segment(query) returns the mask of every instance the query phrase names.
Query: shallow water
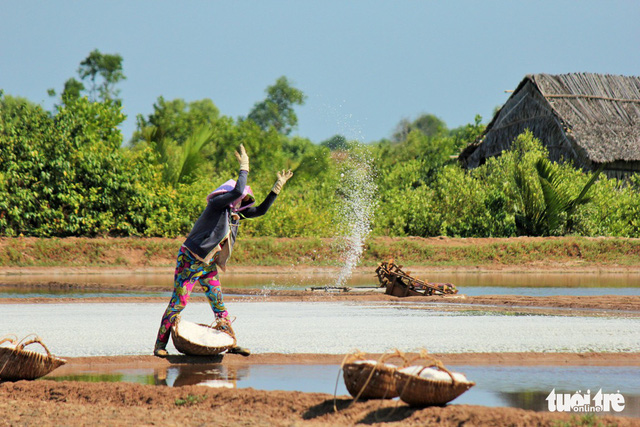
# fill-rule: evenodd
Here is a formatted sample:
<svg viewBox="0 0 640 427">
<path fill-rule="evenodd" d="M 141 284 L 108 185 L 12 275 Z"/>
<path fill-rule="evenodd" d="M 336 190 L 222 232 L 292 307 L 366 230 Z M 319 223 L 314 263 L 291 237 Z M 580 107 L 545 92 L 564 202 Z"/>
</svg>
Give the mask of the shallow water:
<svg viewBox="0 0 640 427">
<path fill-rule="evenodd" d="M 640 296 L 640 287 L 595 287 L 577 288 L 555 287 L 502 287 L 478 286 L 476 287 L 465 287 L 459 290 L 460 293 L 470 296 L 493 295 L 542 296 L 595 296 L 610 295 L 633 296 Z"/>
<path fill-rule="evenodd" d="M 232 316 L 237 316 L 234 326 L 240 345 L 248 347 L 254 352 L 345 354 L 356 348 L 371 353 L 381 353 L 394 348 L 409 352 L 423 347 L 434 353 L 481 352 L 571 352 L 604 351 L 621 352 L 640 351 L 640 318 L 573 317 L 487 314 L 479 316 L 472 313 L 442 312 L 415 309 L 412 304 L 360 304 L 341 302 L 261 302 L 258 298 L 255 302 L 231 302 L 226 305 Z M 133 355 L 150 354 L 165 305 L 158 303 L 91 303 L 55 304 L 12 304 L 3 306 L 2 330 L 22 337 L 30 333 L 38 334 L 54 354 L 65 356 Z M 207 302 L 191 302 L 182 314 L 186 320 L 204 323 L 214 320 Z M 170 343 L 169 350 L 175 351 Z"/>
<path fill-rule="evenodd" d="M 548 287 L 544 288 L 524 287 L 465 287 L 459 288 L 459 294 L 471 296 L 494 295 L 541 296 L 598 296 L 607 295 L 630 296 L 640 296 L 640 288 L 606 288 L 602 287 L 582 288 L 562 288 Z M 138 292 L 121 292 L 115 291 L 111 292 L 105 291 L 69 289 L 64 290 L 58 289 L 39 289 L 9 286 L 2 286 L 0 290 L 0 298 L 35 298 L 39 297 L 54 298 L 92 298 L 101 297 L 106 298 L 147 296 L 170 297 L 172 293 L 168 291 L 160 292 L 156 291 Z M 283 288 L 262 286 L 266 295 L 271 290 Z M 194 288 L 194 294 L 202 293 L 200 289 Z M 224 286 L 223 290 L 231 287 Z"/>
<path fill-rule="evenodd" d="M 530 296 L 545 296 L 562 295 L 579 296 L 616 295 L 640 295 L 640 274 L 614 273 L 601 274 L 593 273 L 546 273 L 542 274 L 534 273 L 521 274 L 509 273 L 436 273 L 418 276 L 433 282 L 446 282 L 455 284 L 461 294 L 474 295 L 504 294 Z M 135 290 L 153 288 L 154 292 L 144 292 L 150 295 L 169 295 L 172 289 L 173 275 L 168 273 L 114 273 L 112 274 L 56 274 L 52 275 L 38 274 L 29 275 L 15 274 L 0 275 L 0 297 L 31 297 L 44 296 L 48 297 L 123 296 L 134 296 L 140 294 Z M 273 289 L 291 289 L 300 290 L 315 286 L 333 286 L 335 281 L 335 276 L 326 274 L 292 274 L 222 274 L 223 289 L 263 288 L 267 291 Z M 123 290 L 108 292 L 100 290 L 52 287 L 41 286 L 50 282 L 66 283 L 88 286 L 95 284 L 103 286 L 126 286 Z M 377 278 L 373 274 L 354 274 L 347 283 L 348 286 L 378 286 Z M 201 292 L 196 286 L 193 292 Z"/>
<path fill-rule="evenodd" d="M 602 287 L 582 288 L 561 288 L 549 287 L 545 288 L 523 287 L 465 287 L 459 288 L 459 294 L 471 296 L 496 295 L 539 296 L 599 296 L 606 295 L 629 296 L 640 296 L 640 288 L 606 288 Z M 121 292 L 115 291 L 111 292 L 105 291 L 69 289 L 65 290 L 55 289 L 38 289 L 19 287 L 5 286 L 0 288 L 0 299 L 5 298 L 98 298 L 135 297 L 144 296 L 169 298 L 172 293 L 168 291 L 160 292 L 156 291 L 138 292 Z M 276 289 L 283 289 L 278 287 L 267 287 L 262 287 L 266 295 L 270 291 Z M 194 294 L 203 293 L 200 289 L 194 288 Z M 222 291 L 231 287 L 224 286 Z"/>
<path fill-rule="evenodd" d="M 479 286 L 498 287 L 544 287 L 567 288 L 597 287 L 614 288 L 640 288 L 640 273 L 514 273 L 470 272 L 452 273 L 427 273 L 415 274 L 418 278 L 432 282 L 452 283 L 458 287 L 475 287 Z M 142 287 L 153 287 L 162 288 L 172 283 L 173 273 L 158 273 L 112 272 L 108 274 L 95 273 L 21 274 L 0 274 L 0 282 L 4 284 L 39 284 L 53 282 L 85 284 L 105 284 L 130 285 L 133 290 Z M 280 287 L 289 289 L 296 288 L 303 289 L 310 286 L 332 286 L 335 282 L 335 275 L 324 273 L 297 274 L 294 268 L 283 267 L 281 274 L 247 274 L 225 273 L 220 275 L 224 285 L 233 288 Z M 347 286 L 370 286 L 379 284 L 373 268 L 370 274 L 354 273 L 347 282 Z"/>
<path fill-rule="evenodd" d="M 87 290 L 69 289 L 62 290 L 58 289 L 37 289 L 20 287 L 4 286 L 0 288 L 0 299 L 5 298 L 58 298 L 109 298 L 138 297 L 142 296 L 151 297 L 165 297 L 169 298 L 172 292 L 128 292 Z"/>
<path fill-rule="evenodd" d="M 3 298 L 91 298 L 116 298 L 139 297 L 166 297 L 168 301 L 171 296 L 171 292 L 166 291 L 162 292 L 150 291 L 130 292 L 106 291 L 91 289 L 44 289 L 40 288 L 36 289 L 27 287 L 2 286 L 0 289 L 0 300 Z"/>
<path fill-rule="evenodd" d="M 605 393 L 620 392 L 625 398 L 625 410 L 618 415 L 640 417 L 640 367 L 603 367 L 581 366 L 554 367 L 486 366 L 448 366 L 451 370 L 464 373 L 468 378 L 476 382 L 475 386 L 451 403 L 460 404 L 514 407 L 539 411 L 549 411 L 546 398 L 553 389 L 558 393 L 585 392 L 590 389 L 594 395 L 600 388 Z M 252 388 L 266 390 L 275 390 L 334 393 L 337 378 L 337 395 L 348 395 L 338 365 L 261 365 L 225 366 L 218 364 L 197 365 L 177 365 L 161 369 L 115 370 L 107 371 L 85 371 L 58 377 L 51 375 L 47 379 L 99 382 L 97 381 L 126 382 L 172 386 L 201 385 L 218 388 Z"/>
</svg>

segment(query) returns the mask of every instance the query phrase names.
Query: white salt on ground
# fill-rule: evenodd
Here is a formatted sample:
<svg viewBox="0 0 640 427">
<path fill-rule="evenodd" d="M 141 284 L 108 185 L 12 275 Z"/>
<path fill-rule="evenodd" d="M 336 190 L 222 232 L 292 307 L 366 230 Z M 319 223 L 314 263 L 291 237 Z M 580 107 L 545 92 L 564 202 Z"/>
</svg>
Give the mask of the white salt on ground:
<svg viewBox="0 0 640 427">
<path fill-rule="evenodd" d="M 181 319 L 178 324 L 177 330 L 180 336 L 194 344 L 206 347 L 211 347 L 216 348 L 234 346 L 233 338 L 225 332 L 218 331 L 198 324 Z"/>
<path fill-rule="evenodd" d="M 410 375 L 416 375 L 422 378 L 429 380 L 438 381 L 442 381 L 451 383 L 451 378 L 448 373 L 437 369 L 431 368 L 427 368 L 423 369 L 423 366 L 412 366 L 398 370 L 398 371 Z M 453 376 L 457 382 L 469 382 L 469 381 L 464 374 L 452 372 Z"/>
<path fill-rule="evenodd" d="M 501 352 L 640 352 L 640 318 L 539 316 L 465 315 L 414 309 L 421 303 L 404 303 L 397 305 L 351 302 L 265 302 L 258 298 L 254 301 L 233 302 L 232 309 L 237 319 L 232 327 L 244 346 L 251 348 L 252 353 L 304 353 L 347 354 L 358 348 L 370 353 L 384 353 L 396 348 L 407 353 L 425 347 L 432 353 Z M 165 313 L 166 302 L 151 303 L 86 303 L 2 304 L 0 330 L 22 336 L 36 332 L 54 354 L 70 357 L 132 355 L 149 354 L 149 339 L 154 340 L 158 330 L 158 313 Z M 210 319 L 212 314 L 209 304 L 188 304 L 187 313 L 192 319 Z M 402 333 L 398 333 L 398 319 L 402 319 Z M 110 328 L 99 328 L 107 323 Z M 430 324 L 428 331 L 423 327 Z"/>
</svg>

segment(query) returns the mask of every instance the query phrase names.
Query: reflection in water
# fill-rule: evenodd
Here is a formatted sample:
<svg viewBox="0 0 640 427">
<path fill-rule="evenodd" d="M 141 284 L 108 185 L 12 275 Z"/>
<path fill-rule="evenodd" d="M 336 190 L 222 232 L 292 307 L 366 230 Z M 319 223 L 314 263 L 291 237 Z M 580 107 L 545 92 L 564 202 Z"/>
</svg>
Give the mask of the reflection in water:
<svg viewBox="0 0 640 427">
<path fill-rule="evenodd" d="M 552 367 L 540 366 L 449 366 L 454 370 L 463 373 L 477 385 L 452 402 L 456 404 L 512 407 L 544 412 L 549 410 L 546 398 L 553 389 L 558 393 L 570 393 L 592 391 L 593 396 L 600 388 L 604 393 L 619 392 L 625 397 L 625 410 L 620 413 L 610 412 L 609 415 L 640 417 L 640 367 L 614 367 L 580 366 Z M 314 392 L 333 394 L 339 370 L 339 365 L 250 365 L 232 366 L 205 363 L 207 364 L 173 365 L 167 368 L 131 370 L 117 370 L 102 372 L 80 372 L 71 375 L 55 376 L 55 371 L 45 378 L 58 381 L 119 382 L 130 382 L 178 387 L 188 385 L 198 385 L 216 388 L 252 388 L 266 390 L 276 390 Z M 337 395 L 346 395 L 347 391 L 341 377 L 339 377 Z"/>
<path fill-rule="evenodd" d="M 93 383 L 98 382 L 127 382 L 124 375 L 120 373 L 103 373 L 97 374 L 84 373 L 82 374 L 78 374 L 59 376 L 48 378 L 46 379 L 52 379 L 58 381 L 70 381 L 91 382 Z M 135 375 L 133 382 L 138 383 L 149 383 L 145 381 L 140 381 L 140 378 L 144 378 L 144 375 Z M 154 384 L 158 384 L 155 381 Z"/>
<path fill-rule="evenodd" d="M 536 391 L 521 391 L 517 392 L 498 392 L 497 395 L 506 402 L 508 406 L 537 411 L 543 411 L 547 410 L 547 403 L 546 398 L 549 393 Z"/>
<path fill-rule="evenodd" d="M 64 274 L 46 275 L 42 274 L 22 275 L 0 275 L 0 292 L 13 285 L 33 285 L 38 288 L 31 288 L 31 292 L 36 289 L 46 292 L 57 292 L 61 293 L 78 292 L 78 287 L 86 287 L 82 291 L 92 292 L 91 287 L 104 286 L 123 287 L 131 292 L 141 289 L 149 289 L 162 292 L 171 288 L 173 281 L 173 273 L 118 273 L 114 274 Z M 241 274 L 227 273 L 222 276 L 223 287 L 236 289 L 249 288 L 282 289 L 304 289 L 311 286 L 324 286 L 335 285 L 335 274 L 301 274 L 293 272 L 287 272 L 282 274 Z M 347 286 L 368 286 L 377 285 L 377 280 L 372 270 L 372 274 L 355 274 L 347 280 Z M 201 288 L 195 287 L 193 292 L 199 292 Z M 20 289 L 14 286 L 13 290 Z"/>
<path fill-rule="evenodd" d="M 640 367 L 630 366 L 611 367 L 595 366 L 458 366 L 454 369 L 464 373 L 476 382 L 476 386 L 454 401 L 455 403 L 466 404 L 480 404 L 490 406 L 507 406 L 544 412 L 548 411 L 548 403 L 545 399 L 554 388 L 557 393 L 573 394 L 579 391 L 584 394 L 590 389 L 593 396 L 601 388 L 603 393 L 615 393 L 619 390 L 626 400 L 625 410 L 619 413 L 609 411 L 608 415 L 620 415 L 640 418 Z"/>
<path fill-rule="evenodd" d="M 621 295 L 636 296 L 640 295 L 640 274 L 572 274 L 550 273 L 541 274 L 485 273 L 434 273 L 418 276 L 433 282 L 447 282 L 455 284 L 461 293 L 469 296 L 506 294 L 528 296 L 548 296 L 559 295 L 580 296 Z M 122 273 L 109 275 L 99 274 L 18 275 L 0 275 L 0 298 L 59 297 L 77 298 L 94 297 L 170 296 L 172 276 L 164 273 L 160 274 Z M 223 288 L 228 289 L 263 289 L 266 296 L 272 290 L 288 289 L 293 290 L 301 290 L 313 287 L 335 286 L 335 276 L 330 274 L 226 274 L 223 280 Z M 347 286 L 356 287 L 375 287 L 379 285 L 373 274 L 353 274 L 347 282 Z M 194 294 L 202 292 L 200 287 L 195 287 Z M 111 285 L 114 290 L 107 290 Z"/>
<path fill-rule="evenodd" d="M 538 296 L 596 296 L 609 295 L 632 296 L 640 296 L 640 287 L 586 287 L 582 288 L 578 287 L 573 288 L 569 287 L 514 287 L 496 286 L 490 287 L 479 286 L 477 287 L 469 287 L 459 288 L 460 292 L 468 296 L 499 295 Z"/>
<path fill-rule="evenodd" d="M 640 288 L 640 273 L 536 273 L 518 274 L 512 273 L 430 273 L 416 274 L 417 277 L 433 282 L 449 282 L 459 287 L 556 288 Z M 70 286 L 66 289 L 59 286 L 49 287 L 48 283 L 73 284 L 86 287 L 89 292 L 92 285 L 123 287 L 130 293 L 140 289 L 149 289 L 160 292 L 170 290 L 173 278 L 173 273 L 139 273 L 125 272 L 108 274 L 60 274 L 0 275 L 0 291 L 11 285 L 36 285 L 43 291 L 64 293 L 69 292 L 78 292 L 78 288 Z M 312 286 L 330 286 L 335 284 L 335 274 L 303 274 L 284 270 L 283 274 L 243 274 L 225 273 L 223 279 L 223 286 L 230 288 L 302 289 Z M 353 273 L 347 282 L 347 286 L 377 286 L 378 282 L 372 267 L 371 274 Z"/>
<path fill-rule="evenodd" d="M 551 390 L 543 392 L 537 391 L 503 392 L 497 393 L 504 402 L 506 406 L 542 412 L 549 412 L 547 398 Z M 630 417 L 640 417 L 640 395 L 626 394 L 622 393 L 624 398 L 625 409 L 620 413 L 613 411 L 608 412 L 607 415 L 618 415 Z M 579 390 L 559 389 L 555 389 L 556 393 L 564 393 L 572 395 Z M 602 393 L 616 393 L 618 389 L 612 390 L 607 390 L 603 389 Z M 599 389 L 589 390 L 592 398 L 597 393 Z M 587 389 L 581 390 L 580 394 L 587 393 Z"/>
<path fill-rule="evenodd" d="M 176 387 L 190 385 L 202 385 L 214 388 L 237 388 L 237 380 L 247 375 L 248 370 L 239 370 L 235 367 L 216 365 L 205 366 L 201 365 L 185 365 L 183 366 L 174 366 L 167 368 L 165 372 L 166 378 L 166 385 Z"/>
<path fill-rule="evenodd" d="M 86 289 L 75 289 L 71 288 L 63 289 L 52 287 L 45 288 L 41 287 L 35 287 L 26 285 L 20 286 L 0 286 L 0 298 L 36 298 L 40 297 L 63 298 L 84 298 L 88 297 L 95 298 L 140 297 L 138 296 L 153 297 L 167 297 L 171 295 L 171 292 L 143 292 L 145 291 L 135 292 L 101 291 Z"/>
<path fill-rule="evenodd" d="M 156 288 L 161 289 L 168 284 L 171 285 L 173 278 L 173 273 L 157 273 L 147 272 L 143 273 L 127 272 L 118 273 L 116 272 L 111 272 L 107 274 L 97 273 L 74 273 L 66 274 L 62 273 L 54 274 L 6 274 L 0 275 L 0 283 L 5 285 L 18 284 L 36 284 L 46 288 L 48 284 L 52 283 L 75 284 L 90 287 L 93 285 L 116 285 L 118 286 L 127 285 L 131 291 L 142 288 Z"/>
<path fill-rule="evenodd" d="M 427 274 L 428 279 L 433 282 L 448 281 L 459 287 L 476 287 L 480 286 L 493 287 L 546 287 L 569 288 L 591 288 L 595 287 L 616 288 L 620 287 L 627 288 L 640 288 L 640 273 L 526 273 L 518 272 L 516 273 L 447 273 Z"/>
<path fill-rule="evenodd" d="M 332 365 L 251 365 L 229 366 L 218 364 L 197 364 L 173 365 L 163 368 L 152 369 L 93 371 L 86 371 L 65 375 L 56 375 L 55 371 L 43 379 L 59 381 L 109 382 L 128 382 L 176 387 L 191 385 L 198 385 L 216 388 L 252 388 L 266 390 L 278 390 L 333 393 L 337 373 L 340 366 Z M 341 381 L 338 386 L 338 394 L 345 394 L 348 392 Z"/>
</svg>

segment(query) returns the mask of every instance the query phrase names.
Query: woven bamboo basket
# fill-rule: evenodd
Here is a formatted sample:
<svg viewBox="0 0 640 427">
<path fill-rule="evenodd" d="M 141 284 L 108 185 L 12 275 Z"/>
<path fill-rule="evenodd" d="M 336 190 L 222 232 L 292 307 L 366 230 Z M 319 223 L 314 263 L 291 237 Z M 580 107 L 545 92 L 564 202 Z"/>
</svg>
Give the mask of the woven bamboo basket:
<svg viewBox="0 0 640 427">
<path fill-rule="evenodd" d="M 171 328 L 171 335 L 174 345 L 178 351 L 186 355 L 203 356 L 210 356 L 219 354 L 236 346 L 236 338 L 229 322 L 223 321 L 219 321 L 214 325 L 208 325 L 200 323 L 196 324 L 182 320 L 179 315 Z M 230 338 L 225 345 L 214 346 L 206 345 L 192 338 L 186 337 L 184 332 L 181 333 L 180 324 L 184 325 L 191 323 L 190 327 L 196 326 L 200 328 L 206 328 L 206 332 L 219 337 L 217 338 Z"/>
<path fill-rule="evenodd" d="M 397 391 L 400 399 L 411 406 L 421 407 L 430 406 L 442 406 L 459 396 L 475 385 L 475 382 L 467 380 L 462 374 L 457 373 L 453 373 L 443 366 L 441 362 L 431 357 L 422 357 L 427 359 L 431 362 L 425 366 L 413 366 L 395 371 L 395 376 Z M 447 374 L 449 378 L 444 378 L 434 379 L 421 376 L 426 369 L 437 368 L 437 370 Z"/>
<path fill-rule="evenodd" d="M 391 399 L 398 396 L 395 379 L 394 375 L 397 369 L 395 365 L 384 362 L 394 357 L 403 357 L 397 350 L 395 353 L 383 355 L 378 361 L 374 360 L 367 360 L 363 353 L 357 352 L 346 356 L 342 364 L 343 375 L 346 388 L 351 395 L 356 399 Z"/>
<path fill-rule="evenodd" d="M 30 380 L 36 379 L 46 375 L 55 369 L 65 364 L 66 360 L 53 356 L 48 349 L 37 336 L 29 340 L 25 338 L 19 342 L 15 336 L 0 338 L 0 344 L 9 342 L 12 346 L 0 346 L 0 381 L 7 381 Z M 25 347 L 32 344 L 40 344 L 46 352 L 46 354 L 25 349 Z"/>
</svg>

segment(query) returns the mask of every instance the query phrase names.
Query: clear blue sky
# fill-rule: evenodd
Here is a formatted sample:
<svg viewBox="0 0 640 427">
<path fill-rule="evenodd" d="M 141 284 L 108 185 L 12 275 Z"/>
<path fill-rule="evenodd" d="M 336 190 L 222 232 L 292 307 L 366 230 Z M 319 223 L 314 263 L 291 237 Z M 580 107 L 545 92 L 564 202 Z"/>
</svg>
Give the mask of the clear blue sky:
<svg viewBox="0 0 640 427">
<path fill-rule="evenodd" d="M 122 128 L 126 141 L 133 134 L 136 114 L 149 115 L 158 96 L 191 100 L 211 98 L 225 116 L 246 116 L 255 103 L 265 98 L 264 89 L 284 74 L 309 97 L 305 105 L 297 108 L 299 125 L 295 133 L 318 142 L 337 134 L 367 142 L 389 136 L 401 118 L 415 118 L 422 113 L 436 114 L 452 128 L 470 122 L 479 113 L 487 123 L 495 107 L 501 105 L 509 97 L 503 91 L 513 89 L 526 74 L 582 72 L 640 75 L 640 1 L 474 1 L 360 0 L 286 1 L 270 0 L 169 2 L 140 0 L 78 1 L 22 0 L 3 2 L 0 12 L 0 88 L 7 94 L 25 97 L 50 109 L 55 101 L 46 94 L 48 87 L 60 92 L 66 79 L 77 76 L 78 65 L 93 49 L 122 55 L 126 80 L 119 85 L 127 119 Z"/>
</svg>

